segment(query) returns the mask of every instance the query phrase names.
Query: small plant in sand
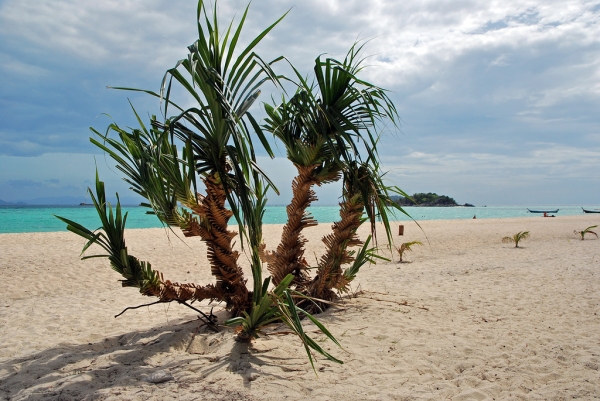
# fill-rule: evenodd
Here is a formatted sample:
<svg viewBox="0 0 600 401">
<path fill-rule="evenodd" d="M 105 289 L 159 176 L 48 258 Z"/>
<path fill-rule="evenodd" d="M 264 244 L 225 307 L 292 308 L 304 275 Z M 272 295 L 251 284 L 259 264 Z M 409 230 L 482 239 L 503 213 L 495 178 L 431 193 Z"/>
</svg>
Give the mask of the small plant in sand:
<svg viewBox="0 0 600 401">
<path fill-rule="evenodd" d="M 528 238 L 530 234 L 529 231 L 523 231 L 517 233 L 512 236 L 508 236 L 503 238 L 502 241 L 504 243 L 513 243 L 515 244 L 515 248 L 519 248 L 519 243 L 520 241 Z"/>
<path fill-rule="evenodd" d="M 598 234 L 595 232 L 590 230 L 597 227 L 597 225 L 592 226 L 588 227 L 582 231 L 574 230 L 574 233 L 579 235 L 581 240 L 583 241 L 585 237 L 586 234 L 592 234 L 596 236 L 598 239 Z"/>
<path fill-rule="evenodd" d="M 404 253 L 412 250 L 411 247 L 417 245 L 424 245 L 419 241 L 412 241 L 410 242 L 405 242 L 403 243 L 398 247 L 396 249 L 399 255 L 399 262 L 402 263 L 403 259 Z"/>
</svg>

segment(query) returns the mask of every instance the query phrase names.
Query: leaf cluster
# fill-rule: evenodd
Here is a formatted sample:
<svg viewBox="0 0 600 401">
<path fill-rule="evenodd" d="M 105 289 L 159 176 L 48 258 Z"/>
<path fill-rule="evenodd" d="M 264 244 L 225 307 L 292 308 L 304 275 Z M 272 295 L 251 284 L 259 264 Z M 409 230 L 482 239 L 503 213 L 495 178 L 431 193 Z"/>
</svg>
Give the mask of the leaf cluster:
<svg viewBox="0 0 600 401">
<path fill-rule="evenodd" d="M 150 263 L 141 261 L 133 256 L 129 255 L 125 244 L 124 231 L 128 213 L 122 214 L 121 205 L 118 199 L 115 211 L 106 201 L 104 183 L 100 181 L 96 172 L 96 197 L 90 189 L 88 191 L 102 224 L 101 229 L 92 231 L 73 221 L 59 216 L 54 216 L 67 224 L 67 229 L 72 232 L 88 240 L 81 253 L 82 255 L 92 244 L 97 244 L 107 253 L 83 257 L 82 259 L 101 257 L 107 257 L 113 270 L 125 277 L 121 281 L 123 287 L 136 287 L 144 295 L 158 295 L 160 291 L 161 278 L 160 273 L 152 269 Z"/>
<path fill-rule="evenodd" d="M 308 318 L 330 339 L 337 345 L 341 347 L 339 343 L 323 324 L 310 314 L 297 306 L 291 294 L 290 285 L 294 279 L 294 275 L 290 274 L 271 291 L 268 290 L 270 285 L 270 277 L 264 280 L 260 295 L 256 298 L 250 313 L 243 312 L 243 316 L 235 317 L 226 321 L 226 325 L 238 325 L 240 334 L 237 338 L 241 341 L 249 341 L 253 338 L 258 338 L 259 334 L 263 334 L 262 328 L 276 321 L 281 321 L 289 327 L 302 341 L 311 364 L 314 370 L 314 363 L 311 351 L 312 349 L 335 363 L 344 363 L 327 352 L 311 338 L 306 334 L 302 325 L 300 314 Z"/>
</svg>

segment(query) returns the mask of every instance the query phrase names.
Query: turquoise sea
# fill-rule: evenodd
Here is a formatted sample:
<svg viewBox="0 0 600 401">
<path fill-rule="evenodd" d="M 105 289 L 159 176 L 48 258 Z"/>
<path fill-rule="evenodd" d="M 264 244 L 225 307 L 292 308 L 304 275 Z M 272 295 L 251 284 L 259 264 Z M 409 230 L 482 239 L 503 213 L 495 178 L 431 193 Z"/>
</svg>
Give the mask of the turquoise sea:
<svg viewBox="0 0 600 401">
<path fill-rule="evenodd" d="M 99 220 L 93 207 L 85 206 L 0 206 L 0 233 L 47 232 L 66 231 L 65 224 L 53 216 L 58 215 L 75 221 L 91 229 L 96 229 L 99 225 Z M 475 214 L 478 219 L 493 218 L 507 218 L 540 216 L 528 212 L 526 206 L 488 206 L 486 207 L 406 207 L 405 209 L 416 221 L 423 220 L 472 219 Z M 124 206 L 124 211 L 128 212 L 127 228 L 149 228 L 162 227 L 156 216 L 146 214 L 147 208 L 135 206 Z M 338 217 L 339 210 L 337 206 L 313 206 L 309 210 L 320 223 L 329 223 L 335 221 Z M 264 224 L 283 224 L 286 220 L 286 211 L 285 206 L 271 206 L 266 209 Z M 528 208 L 535 210 L 549 210 L 560 209 L 556 216 L 583 215 L 583 210 L 578 206 L 540 206 L 532 205 Z M 600 209 L 600 206 L 581 205 L 587 209 Z M 411 220 L 403 215 L 398 215 L 395 220 Z"/>
</svg>

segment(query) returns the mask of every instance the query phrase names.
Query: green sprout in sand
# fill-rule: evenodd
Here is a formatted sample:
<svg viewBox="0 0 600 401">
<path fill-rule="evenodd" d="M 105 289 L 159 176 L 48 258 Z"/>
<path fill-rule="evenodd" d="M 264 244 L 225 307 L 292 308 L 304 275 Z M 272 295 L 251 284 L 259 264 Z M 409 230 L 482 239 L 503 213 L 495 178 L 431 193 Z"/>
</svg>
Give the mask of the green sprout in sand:
<svg viewBox="0 0 600 401">
<path fill-rule="evenodd" d="M 583 241 L 586 234 L 592 234 L 596 236 L 598 239 L 598 234 L 595 232 L 590 230 L 597 227 L 597 225 L 595 225 L 593 226 L 587 227 L 587 228 L 581 231 L 574 230 L 574 233 L 580 235 L 580 239 Z"/>
<path fill-rule="evenodd" d="M 511 236 L 504 237 L 502 240 L 503 243 L 515 243 L 515 248 L 517 248 L 520 246 L 518 245 L 520 241 L 528 238 L 530 234 L 529 231 L 523 231 L 515 234 L 511 237 Z"/>
<path fill-rule="evenodd" d="M 407 242 L 403 243 L 398 247 L 396 248 L 398 252 L 399 256 L 399 262 L 402 263 L 403 261 L 403 256 L 405 252 L 410 251 L 411 251 L 411 247 L 414 245 L 424 245 L 419 241 L 410 241 L 412 242 Z"/>
</svg>

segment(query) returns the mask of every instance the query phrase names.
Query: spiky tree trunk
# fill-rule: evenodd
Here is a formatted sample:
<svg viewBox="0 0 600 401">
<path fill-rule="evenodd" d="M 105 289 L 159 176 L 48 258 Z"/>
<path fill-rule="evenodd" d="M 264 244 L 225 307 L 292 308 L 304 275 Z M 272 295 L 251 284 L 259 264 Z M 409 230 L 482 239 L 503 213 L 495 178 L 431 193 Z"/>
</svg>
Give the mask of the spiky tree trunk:
<svg viewBox="0 0 600 401">
<path fill-rule="evenodd" d="M 201 286 L 194 284 L 181 284 L 167 280 L 162 282 L 160 287 L 156 293 L 152 294 L 158 297 L 162 301 L 175 301 L 180 302 L 209 300 L 224 301 L 222 291 L 218 290 L 214 285 Z"/>
<path fill-rule="evenodd" d="M 192 219 L 189 227 L 183 230 L 185 236 L 199 236 L 207 245 L 207 254 L 211 267 L 211 273 L 216 279 L 215 291 L 222 292 L 222 298 L 226 303 L 228 308 L 232 308 L 235 314 L 241 311 L 247 311 L 251 307 L 252 297 L 246 286 L 246 281 L 242 269 L 238 264 L 239 252 L 233 250 L 233 240 L 237 233 L 228 229 L 228 222 L 234 213 L 225 207 L 227 196 L 218 176 L 214 174 L 203 179 L 206 189 L 206 196 L 198 195 L 198 204 L 191 207 L 194 213 L 199 216 L 200 220 Z"/>
<path fill-rule="evenodd" d="M 349 195 L 346 188 L 344 194 L 344 201 L 340 203 L 340 220 L 332 225 L 332 232 L 321 239 L 326 244 L 326 253 L 319 259 L 317 274 L 313 280 L 304 288 L 299 290 L 316 299 L 316 305 L 306 305 L 310 309 L 326 309 L 327 304 L 318 302 L 318 298 L 329 302 L 338 296 L 333 290 L 342 290 L 349 284 L 349 280 L 343 275 L 342 265 L 353 262 L 354 258 L 348 251 L 348 247 L 360 246 L 364 243 L 359 239 L 356 233 L 362 222 L 364 205 L 360 194 Z"/>
<path fill-rule="evenodd" d="M 213 285 L 201 286 L 194 284 L 182 284 L 164 279 L 163 274 L 159 271 L 152 269 L 148 262 L 141 261 L 134 256 L 127 254 L 127 250 L 124 241 L 119 243 L 118 249 L 113 249 L 114 253 L 109 258 L 112 268 L 116 271 L 122 274 L 125 279 L 121 281 L 123 287 L 134 287 L 139 289 L 142 295 L 159 297 L 160 301 L 167 302 L 175 301 L 180 302 L 210 300 L 224 301 L 223 291 L 219 290 Z"/>
<path fill-rule="evenodd" d="M 102 232 L 97 230 L 93 232 L 79 224 L 63 217 L 56 216 L 67 224 L 67 229 L 88 240 L 84 248 L 84 252 L 91 244 L 97 244 L 107 252 L 101 256 L 108 258 L 112 269 L 122 275 L 121 286 L 137 288 L 142 295 L 158 297 L 160 301 L 165 302 L 177 301 L 178 302 L 210 300 L 226 301 L 225 292 L 213 285 L 201 286 L 194 284 L 182 284 L 165 280 L 162 273 L 153 269 L 149 262 L 142 261 L 134 256 L 129 255 L 124 236 L 124 232 L 127 213 L 123 215 L 119 199 L 114 210 L 106 201 L 104 184 L 96 175 L 96 197 L 89 188 L 88 190 L 102 224 Z M 197 222 L 197 218 L 192 220 Z"/>
<path fill-rule="evenodd" d="M 319 183 L 314 177 L 314 172 L 318 165 L 302 166 L 295 164 L 299 174 L 293 179 L 292 190 L 293 195 L 291 203 L 286 208 L 288 220 L 283 229 L 281 240 L 274 253 L 264 257 L 268 262 L 268 269 L 272 276 L 274 284 L 277 285 L 290 273 L 296 276 L 292 284 L 301 285 L 308 280 L 306 269 L 308 265 L 304 257 L 304 245 L 307 241 L 302 234 L 302 229 L 318 225 L 317 221 L 306 211 L 310 204 L 317 199 L 312 186 Z"/>
</svg>

